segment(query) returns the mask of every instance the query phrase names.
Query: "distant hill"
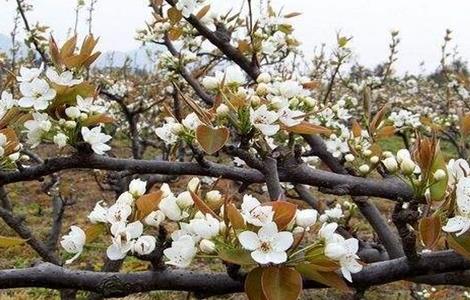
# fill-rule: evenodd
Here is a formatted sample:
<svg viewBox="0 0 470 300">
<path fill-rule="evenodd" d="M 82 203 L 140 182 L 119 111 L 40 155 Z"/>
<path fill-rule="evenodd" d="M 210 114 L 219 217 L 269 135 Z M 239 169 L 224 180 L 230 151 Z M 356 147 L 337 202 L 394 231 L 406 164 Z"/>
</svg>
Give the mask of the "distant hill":
<svg viewBox="0 0 470 300">
<path fill-rule="evenodd" d="M 0 51 L 4 52 L 11 48 L 11 44 L 10 37 L 4 34 L 1 34 L 0 32 Z"/>
<path fill-rule="evenodd" d="M 153 70 L 155 66 L 155 61 L 157 57 L 157 53 L 163 50 L 163 48 L 152 45 L 153 46 L 142 46 L 136 49 L 129 51 L 125 52 L 119 51 L 109 51 L 105 52 L 101 55 L 97 61 L 94 66 L 98 68 L 115 67 L 120 67 L 125 63 L 126 59 L 130 59 L 132 67 L 149 71 Z"/>
</svg>

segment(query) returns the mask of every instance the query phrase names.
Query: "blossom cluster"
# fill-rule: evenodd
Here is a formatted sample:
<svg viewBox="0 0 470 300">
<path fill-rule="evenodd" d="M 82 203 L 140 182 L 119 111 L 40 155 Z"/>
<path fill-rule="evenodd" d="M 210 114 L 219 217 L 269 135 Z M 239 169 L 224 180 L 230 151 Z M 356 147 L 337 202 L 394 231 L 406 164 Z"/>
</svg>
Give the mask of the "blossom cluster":
<svg viewBox="0 0 470 300">
<path fill-rule="evenodd" d="M 239 209 L 232 203 L 228 203 L 223 195 L 217 190 L 203 191 L 199 178 L 193 178 L 188 182 L 187 190 L 175 194 L 166 183 L 155 192 L 147 192 L 147 183 L 139 179 L 132 180 L 127 191 L 120 195 L 113 206 L 108 207 L 99 201 L 88 217 L 93 224 L 104 224 L 111 236 L 111 243 L 107 250 L 107 256 L 112 260 L 124 259 L 129 253 L 136 255 L 148 255 L 156 248 L 157 238 L 164 238 L 151 233 L 152 229 L 162 226 L 169 228 L 172 222 L 178 226 L 171 233 L 171 246 L 162 250 L 167 264 L 182 268 L 189 267 L 196 257 L 215 258 L 236 262 L 237 257 L 227 257 L 227 251 L 236 251 L 240 254 L 246 253 L 250 258 L 252 265 L 287 264 L 295 264 L 309 259 L 309 250 L 320 248 L 327 259 L 338 263 L 338 267 L 347 280 L 352 281 L 351 274 L 359 272 L 363 267 L 358 261 L 358 240 L 354 238 L 345 239 L 335 231 L 338 226 L 337 222 L 344 216 L 340 206 L 326 211 L 320 218 L 322 224 L 317 224 L 318 212 L 314 209 L 297 209 L 295 205 L 283 201 L 262 203 L 252 195 L 244 195 Z M 63 237 L 61 244 L 65 251 L 74 255 L 67 263 L 74 261 L 82 252 L 87 241 L 85 231 L 73 225 L 69 234 Z M 148 201 L 154 196 L 152 202 L 154 209 L 143 212 L 143 201 Z M 277 218 L 281 211 L 289 217 Z M 304 239 L 308 236 L 314 236 L 313 241 Z"/>
</svg>

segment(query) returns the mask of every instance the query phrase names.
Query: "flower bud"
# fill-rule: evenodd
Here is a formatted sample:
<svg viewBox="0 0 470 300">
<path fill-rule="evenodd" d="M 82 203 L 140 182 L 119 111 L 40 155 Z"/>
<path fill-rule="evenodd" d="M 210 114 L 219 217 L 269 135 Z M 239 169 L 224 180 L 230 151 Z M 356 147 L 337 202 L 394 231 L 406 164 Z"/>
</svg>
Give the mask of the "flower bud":
<svg viewBox="0 0 470 300">
<path fill-rule="evenodd" d="M 389 157 L 388 157 L 382 161 L 382 162 L 387 170 L 392 173 L 396 172 L 398 169 L 398 164 L 396 160 L 393 156 Z"/>
<path fill-rule="evenodd" d="M 296 106 L 300 103 L 299 102 L 298 98 L 291 98 L 293 99 L 289 100 L 289 105 L 292 106 Z"/>
<path fill-rule="evenodd" d="M 172 194 L 171 190 L 168 184 L 167 183 L 163 183 L 160 188 L 160 191 L 162 191 L 162 198 L 164 198 Z"/>
<path fill-rule="evenodd" d="M 72 106 L 65 109 L 65 113 L 68 117 L 72 119 L 76 119 L 80 117 L 81 112 L 80 111 L 77 107 Z"/>
<path fill-rule="evenodd" d="M 222 198 L 222 197 L 221 193 L 217 190 L 211 190 L 213 191 L 209 191 L 205 196 L 205 200 L 210 203 L 218 203 Z"/>
<path fill-rule="evenodd" d="M 206 88 L 210 90 L 213 90 L 218 88 L 219 87 L 219 83 L 217 79 L 215 77 L 207 76 L 209 77 L 205 77 L 202 81 L 202 85 Z"/>
<path fill-rule="evenodd" d="M 440 181 L 446 178 L 446 173 L 443 169 L 440 169 L 436 170 L 433 176 L 436 181 Z"/>
<path fill-rule="evenodd" d="M 200 182 L 199 178 L 195 177 L 194 177 L 188 182 L 187 187 L 188 190 L 193 192 L 196 193 L 199 187 L 200 183 Z"/>
<path fill-rule="evenodd" d="M 416 166 L 414 162 L 409 158 L 403 158 L 401 163 L 400 164 L 400 168 L 402 172 L 406 175 L 411 175 L 414 171 Z"/>
<path fill-rule="evenodd" d="M 11 154 L 7 157 L 12 161 L 15 161 L 19 159 L 20 155 L 20 152 L 16 152 Z"/>
<path fill-rule="evenodd" d="M 371 155 L 372 155 L 372 151 L 368 149 L 366 149 L 363 151 L 363 155 L 367 157 Z"/>
<path fill-rule="evenodd" d="M 204 239 L 200 241 L 199 247 L 202 252 L 206 254 L 212 254 L 216 252 L 216 248 L 215 244 L 211 241 L 207 239 Z"/>
<path fill-rule="evenodd" d="M 222 104 L 218 106 L 216 110 L 217 115 L 221 117 L 226 116 L 229 112 L 230 110 L 228 106 L 224 104 Z"/>
<path fill-rule="evenodd" d="M 294 228 L 292 232 L 293 236 L 294 235 L 302 234 L 305 230 L 305 228 L 298 226 Z"/>
<path fill-rule="evenodd" d="M 365 165 L 361 165 L 359 168 L 359 171 L 363 174 L 365 174 L 369 172 L 370 171 L 370 167 L 368 165 L 364 164 Z"/>
<path fill-rule="evenodd" d="M 306 97 L 303 99 L 305 104 L 310 107 L 314 107 L 317 103 L 317 102 L 314 98 L 310 97 Z"/>
<path fill-rule="evenodd" d="M 271 80 L 271 75 L 265 72 L 263 73 L 261 73 L 257 78 L 257 82 L 260 83 L 269 83 Z"/>
<path fill-rule="evenodd" d="M 186 191 L 179 194 L 176 200 L 176 202 L 180 208 L 186 208 L 191 206 L 195 203 L 194 202 L 191 195 L 189 191 Z"/>
<path fill-rule="evenodd" d="M 268 85 L 264 83 L 259 83 L 257 86 L 256 90 L 256 94 L 262 96 L 266 95 L 268 92 Z"/>
<path fill-rule="evenodd" d="M 146 193 L 146 188 L 147 182 L 139 179 L 135 179 L 131 181 L 129 185 L 129 192 L 135 197 L 139 197 Z"/>
<path fill-rule="evenodd" d="M 318 212 L 314 209 L 303 209 L 305 210 L 301 210 L 297 211 L 295 222 L 298 226 L 305 228 L 307 228 L 313 225 L 314 225 L 317 220 Z"/>
<path fill-rule="evenodd" d="M 406 149 L 400 149 L 397 153 L 397 160 L 400 164 L 406 159 L 411 159 L 411 156 L 408 150 Z"/>
<path fill-rule="evenodd" d="M 355 158 L 353 154 L 349 153 L 350 154 L 345 155 L 345 160 L 349 162 L 351 162 L 355 160 Z"/>
<path fill-rule="evenodd" d="M 61 133 L 57 133 L 53 138 L 54 143 L 60 148 L 64 147 L 67 143 L 68 138 L 65 134 Z"/>
<path fill-rule="evenodd" d="M 69 120 L 65 122 L 65 126 L 68 128 L 72 129 L 76 127 L 76 122 L 71 120 Z"/>
</svg>

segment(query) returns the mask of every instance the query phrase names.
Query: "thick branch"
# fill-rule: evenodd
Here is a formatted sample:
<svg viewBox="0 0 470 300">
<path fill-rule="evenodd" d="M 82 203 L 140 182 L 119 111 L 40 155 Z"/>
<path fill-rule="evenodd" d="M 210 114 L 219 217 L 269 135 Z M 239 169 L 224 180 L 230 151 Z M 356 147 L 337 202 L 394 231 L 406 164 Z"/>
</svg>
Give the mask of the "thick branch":
<svg viewBox="0 0 470 300">
<path fill-rule="evenodd" d="M 179 270 L 166 270 L 154 272 L 150 271 L 131 273 L 111 273 L 73 270 L 67 269 L 47 263 L 43 263 L 35 267 L 23 269 L 0 270 L 0 288 L 6 289 L 11 288 L 38 287 L 53 288 L 57 289 L 72 288 L 102 293 L 105 297 L 118 296 L 123 296 L 139 292 L 145 292 L 155 290 L 169 290 L 190 291 L 200 294 L 225 294 L 243 291 L 243 283 L 234 280 L 224 273 L 209 273 Z M 417 264 L 410 264 L 405 257 L 388 261 L 374 263 L 366 266 L 361 272 L 353 275 L 353 287 L 360 288 L 384 284 L 395 281 L 419 276 L 420 280 L 426 281 L 425 275 L 444 273 L 452 271 L 462 271 L 470 268 L 470 263 L 460 256 L 452 251 L 443 251 L 427 254 L 423 254 L 422 258 Z M 304 288 L 320 288 L 325 287 L 313 281 L 304 281 Z M 427 277 L 428 281 L 434 277 Z"/>
<path fill-rule="evenodd" d="M 101 156 L 93 154 L 87 155 L 76 154 L 72 156 L 48 159 L 44 163 L 29 167 L 20 171 L 0 172 L 0 184 L 5 184 L 22 181 L 33 180 L 62 170 L 79 168 L 88 169 L 96 169 L 120 171 L 126 171 L 132 174 L 155 174 L 178 175 L 197 175 L 219 177 L 249 183 L 260 183 L 265 182 L 264 174 L 256 170 L 222 165 L 208 161 L 208 167 L 201 167 L 198 163 L 184 162 L 174 162 L 150 160 L 120 159 Z M 380 180 L 337 174 L 326 171 L 313 169 L 304 164 L 283 167 L 278 171 L 281 182 L 294 182 L 319 187 L 333 194 L 342 195 L 373 196 L 396 200 L 408 199 L 412 197 L 412 191 L 407 185 L 398 179 L 393 177 Z"/>
</svg>

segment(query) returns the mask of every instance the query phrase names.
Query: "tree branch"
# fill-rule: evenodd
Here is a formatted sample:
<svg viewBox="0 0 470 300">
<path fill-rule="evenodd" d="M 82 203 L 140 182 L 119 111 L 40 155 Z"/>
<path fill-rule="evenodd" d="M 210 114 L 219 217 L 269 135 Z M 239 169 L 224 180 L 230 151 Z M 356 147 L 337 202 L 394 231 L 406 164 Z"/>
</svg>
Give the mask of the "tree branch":
<svg viewBox="0 0 470 300">
<path fill-rule="evenodd" d="M 151 271 L 130 273 L 98 272 L 74 270 L 67 269 L 48 263 L 42 263 L 35 267 L 20 269 L 0 270 L 0 288 L 5 289 L 12 288 L 39 287 L 59 289 L 75 288 L 100 293 L 106 297 L 116 297 L 128 295 L 134 293 L 156 290 L 190 291 L 199 294 L 219 295 L 243 291 L 243 282 L 235 281 L 225 273 L 210 273 L 180 270 L 163 270 L 155 272 Z M 366 266 L 361 272 L 354 274 L 352 287 L 363 288 L 406 279 L 412 280 L 417 276 L 418 280 L 423 281 L 433 280 L 436 284 L 436 278 L 444 281 L 446 278 L 432 277 L 442 273 L 463 271 L 470 268 L 470 262 L 452 251 L 441 251 L 432 253 L 423 254 L 421 260 L 415 264 L 411 264 L 405 257 L 382 262 L 373 263 Z M 304 280 L 304 288 L 321 288 L 325 287 L 316 282 Z"/>
</svg>

